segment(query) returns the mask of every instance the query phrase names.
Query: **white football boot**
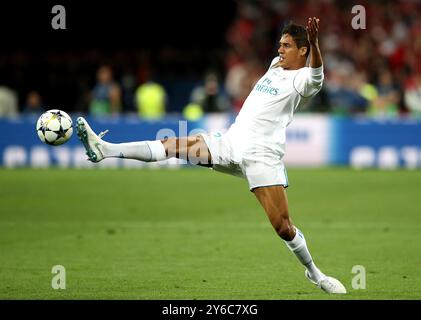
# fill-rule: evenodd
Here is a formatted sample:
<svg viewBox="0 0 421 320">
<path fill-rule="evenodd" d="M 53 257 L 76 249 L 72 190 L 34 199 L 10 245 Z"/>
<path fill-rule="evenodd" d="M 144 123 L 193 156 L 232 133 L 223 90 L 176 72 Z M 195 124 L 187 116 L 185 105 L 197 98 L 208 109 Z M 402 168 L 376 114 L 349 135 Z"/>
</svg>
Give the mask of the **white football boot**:
<svg viewBox="0 0 421 320">
<path fill-rule="evenodd" d="M 307 270 L 305 270 L 305 275 L 308 280 L 319 287 L 320 288 L 327 293 L 334 294 L 345 294 L 347 293 L 346 289 L 342 283 L 338 280 L 332 277 L 326 276 L 325 276 L 320 280 L 317 282 L 312 279 L 309 274 Z"/>
<path fill-rule="evenodd" d="M 76 131 L 79 138 L 82 142 L 86 150 L 87 155 L 89 160 L 93 162 L 98 162 L 104 159 L 103 146 L 104 142 L 101 138 L 109 131 L 106 130 L 98 135 L 96 135 L 87 122 L 83 117 L 78 117 L 76 121 Z"/>
</svg>

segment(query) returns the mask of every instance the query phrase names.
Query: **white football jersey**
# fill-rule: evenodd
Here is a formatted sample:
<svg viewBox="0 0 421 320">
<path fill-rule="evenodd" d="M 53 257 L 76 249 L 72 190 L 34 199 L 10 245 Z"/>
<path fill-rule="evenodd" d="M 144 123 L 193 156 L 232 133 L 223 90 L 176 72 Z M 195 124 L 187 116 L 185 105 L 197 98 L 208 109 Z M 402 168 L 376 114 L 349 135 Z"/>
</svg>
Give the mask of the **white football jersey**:
<svg viewBox="0 0 421 320">
<path fill-rule="evenodd" d="M 257 159 L 263 156 L 266 162 L 277 162 L 281 160 L 285 152 L 286 128 L 292 120 L 294 111 L 301 106 L 310 98 L 320 91 L 323 81 L 323 66 L 316 68 L 303 67 L 297 70 L 285 70 L 280 67 L 271 68 L 280 59 L 276 57 L 263 77 L 258 81 L 245 101 L 242 108 L 226 134 L 233 148 L 232 158 L 236 161 Z"/>
</svg>

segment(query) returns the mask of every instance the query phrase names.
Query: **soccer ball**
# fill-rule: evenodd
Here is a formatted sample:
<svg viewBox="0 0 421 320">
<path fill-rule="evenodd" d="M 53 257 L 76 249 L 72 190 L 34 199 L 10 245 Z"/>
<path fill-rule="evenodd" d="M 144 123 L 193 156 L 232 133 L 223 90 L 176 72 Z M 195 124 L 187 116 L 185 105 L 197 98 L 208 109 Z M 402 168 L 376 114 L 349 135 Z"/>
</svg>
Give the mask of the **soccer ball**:
<svg viewBox="0 0 421 320">
<path fill-rule="evenodd" d="M 39 137 L 41 141 L 49 145 L 53 145 L 55 146 L 60 145 L 68 141 L 72 135 L 73 131 L 72 124 L 72 120 L 70 116 L 65 112 L 61 110 L 56 109 L 52 109 L 47 111 L 40 116 L 37 122 L 36 126 L 36 130 Z"/>
</svg>

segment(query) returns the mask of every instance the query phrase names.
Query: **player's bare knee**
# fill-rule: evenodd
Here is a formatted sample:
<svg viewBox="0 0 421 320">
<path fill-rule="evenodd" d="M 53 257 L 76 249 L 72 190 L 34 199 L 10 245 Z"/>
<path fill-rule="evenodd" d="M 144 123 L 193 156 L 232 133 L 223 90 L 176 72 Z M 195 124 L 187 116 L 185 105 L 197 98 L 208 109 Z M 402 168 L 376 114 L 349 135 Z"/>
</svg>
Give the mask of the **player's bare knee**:
<svg viewBox="0 0 421 320">
<path fill-rule="evenodd" d="M 293 239 L 294 235 L 294 229 L 293 225 L 290 220 L 291 219 L 285 218 L 281 218 L 277 223 L 273 225 L 276 232 L 283 240 L 289 241 Z"/>
<path fill-rule="evenodd" d="M 189 144 L 188 161 L 193 164 L 200 165 L 208 166 L 211 162 L 211 159 L 207 144 L 206 145 L 205 141 L 201 135 L 196 135 L 189 138 Z"/>
<path fill-rule="evenodd" d="M 166 137 L 160 141 L 162 142 L 162 143 L 165 149 L 166 155 L 169 157 L 177 157 L 178 155 L 178 147 L 179 143 L 178 138 L 174 137 Z"/>
</svg>

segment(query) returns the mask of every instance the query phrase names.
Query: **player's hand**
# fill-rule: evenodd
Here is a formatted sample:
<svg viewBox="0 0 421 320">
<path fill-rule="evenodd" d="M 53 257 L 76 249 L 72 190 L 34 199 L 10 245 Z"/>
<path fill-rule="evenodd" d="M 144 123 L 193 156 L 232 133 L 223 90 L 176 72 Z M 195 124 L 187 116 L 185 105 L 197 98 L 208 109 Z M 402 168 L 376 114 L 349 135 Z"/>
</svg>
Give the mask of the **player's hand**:
<svg viewBox="0 0 421 320">
<path fill-rule="evenodd" d="M 310 45 L 316 45 L 318 44 L 318 40 L 319 22 L 321 20 L 315 17 L 314 17 L 312 18 L 308 18 L 308 20 L 306 28 L 308 37 L 308 41 L 310 42 Z"/>
</svg>

